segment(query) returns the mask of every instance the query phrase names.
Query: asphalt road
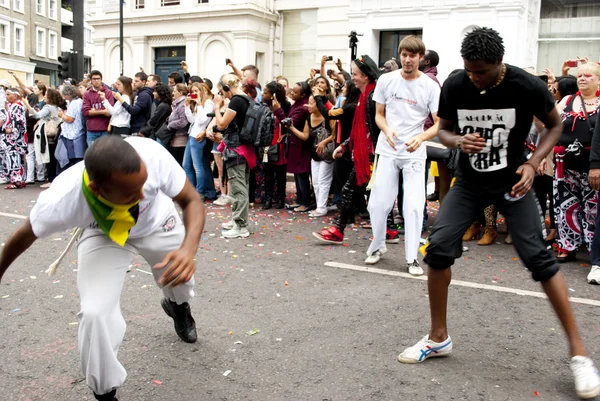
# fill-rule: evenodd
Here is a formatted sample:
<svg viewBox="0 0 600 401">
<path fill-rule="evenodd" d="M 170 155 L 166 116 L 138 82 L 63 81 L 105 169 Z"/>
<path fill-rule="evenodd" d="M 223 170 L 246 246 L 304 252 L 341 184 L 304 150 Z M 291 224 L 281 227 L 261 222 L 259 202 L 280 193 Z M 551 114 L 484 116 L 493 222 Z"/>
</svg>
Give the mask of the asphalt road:
<svg viewBox="0 0 600 401">
<path fill-rule="evenodd" d="M 541 292 L 517 258 L 513 247 L 500 243 L 486 248 L 469 243 L 470 250 L 457 263 L 453 279 L 475 284 L 451 287 L 449 305 L 450 333 L 454 342 L 454 353 L 448 358 L 429 360 L 419 366 L 398 363 L 397 354 L 424 335 L 430 326 L 425 281 L 392 274 L 405 271 L 403 245 L 392 245 L 375 271 L 358 271 L 324 265 L 327 261 L 362 267 L 371 232 L 356 226 L 348 231 L 345 246 L 325 246 L 316 243 L 310 233 L 327 225 L 328 219 L 311 220 L 306 215 L 251 209 L 251 238 L 235 240 L 220 239 L 220 224 L 231 216 L 228 208 L 209 207 L 206 228 L 198 254 L 197 295 L 190 304 L 198 326 L 199 342 L 191 345 L 181 342 L 174 333 L 172 322 L 160 308 L 161 293 L 148 273 L 150 266 L 137 258 L 128 275 L 122 298 L 122 310 L 129 326 L 119 356 L 129 375 L 119 394 L 120 401 L 275 400 L 575 400 L 565 338 L 547 301 L 529 293 L 501 292 L 495 287 Z M 0 400 L 93 400 L 80 371 L 77 348 L 76 254 L 72 251 L 54 278 L 42 273 L 63 250 L 71 233 L 64 232 L 37 242 L 6 274 L 0 288 Z M 589 260 L 582 253 L 578 261 L 563 267 L 572 296 L 584 299 L 573 303 L 584 340 L 596 361 L 600 362 L 600 287 L 585 283 Z M 1 243 L 23 221 L 5 214 L 27 215 L 40 190 L 31 188 L 12 192 L 0 191 L 0 231 Z M 256 335 L 245 334 L 257 328 Z"/>
</svg>

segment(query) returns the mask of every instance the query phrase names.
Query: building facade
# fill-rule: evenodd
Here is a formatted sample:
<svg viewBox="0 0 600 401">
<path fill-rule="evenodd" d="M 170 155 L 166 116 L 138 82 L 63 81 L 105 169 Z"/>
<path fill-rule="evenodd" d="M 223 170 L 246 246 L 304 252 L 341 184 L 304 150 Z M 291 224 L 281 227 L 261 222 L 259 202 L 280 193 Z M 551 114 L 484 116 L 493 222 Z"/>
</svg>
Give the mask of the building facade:
<svg viewBox="0 0 600 401">
<path fill-rule="evenodd" d="M 350 61 L 349 34 L 352 30 L 359 32 L 358 54 L 368 54 L 381 64 L 396 55 L 398 44 L 405 35 L 414 34 L 421 36 L 428 48 L 436 50 L 440 56 L 439 74 L 442 80 L 455 68 L 462 68 L 460 44 L 464 35 L 476 26 L 487 26 L 498 30 L 505 40 L 506 62 L 522 67 L 537 66 L 558 71 L 564 59 L 585 55 L 595 60 L 600 59 L 600 2 L 593 0 L 493 0 L 487 1 L 469 0 L 224 0 L 134 0 L 124 5 L 124 75 L 133 75 L 142 68 L 148 73 L 157 73 L 165 77 L 169 72 L 179 70 L 181 61 L 186 60 L 191 73 L 214 80 L 229 70 L 225 65 L 225 58 L 231 58 L 239 68 L 247 64 L 256 64 L 261 72 L 259 80 L 264 82 L 278 75 L 284 75 L 292 82 L 306 79 L 311 68 L 318 68 L 322 55 L 341 59 L 347 69 Z M 120 72 L 119 50 L 118 0 L 88 0 L 91 24 L 94 28 L 94 50 L 93 67 L 101 70 L 113 80 Z"/>
<path fill-rule="evenodd" d="M 0 78 L 5 78 L 14 81 L 7 71 L 12 71 L 31 86 L 36 79 L 51 85 L 56 84 L 57 59 L 60 53 L 60 40 L 61 28 L 60 15 L 61 11 L 59 0 L 0 0 Z"/>
</svg>

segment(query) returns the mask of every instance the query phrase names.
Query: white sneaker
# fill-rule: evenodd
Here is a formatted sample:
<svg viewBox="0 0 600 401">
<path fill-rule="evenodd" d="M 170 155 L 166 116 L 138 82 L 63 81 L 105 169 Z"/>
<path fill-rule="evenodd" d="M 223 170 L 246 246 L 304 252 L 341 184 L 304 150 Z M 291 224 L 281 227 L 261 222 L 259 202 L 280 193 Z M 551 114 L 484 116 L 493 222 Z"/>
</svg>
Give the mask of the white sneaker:
<svg viewBox="0 0 600 401">
<path fill-rule="evenodd" d="M 417 260 L 412 261 L 414 262 L 408 264 L 408 270 L 409 274 L 416 276 L 420 276 L 424 274 L 424 272 L 419 263 Z"/>
<path fill-rule="evenodd" d="M 450 336 L 443 342 L 437 343 L 430 340 L 428 335 L 426 335 L 415 345 L 406 349 L 398 356 L 398 360 L 402 363 L 412 364 L 421 363 L 426 359 L 432 357 L 448 356 L 452 351 L 452 347 L 453 345 Z"/>
<path fill-rule="evenodd" d="M 600 376 L 591 358 L 583 356 L 576 356 L 571 359 L 570 365 L 574 378 L 576 394 L 579 398 L 586 399 L 594 398 L 600 394 Z"/>
<path fill-rule="evenodd" d="M 587 279 L 588 283 L 600 285 L 600 266 L 594 265 L 593 265 L 587 277 Z"/>
<path fill-rule="evenodd" d="M 368 256 L 365 260 L 365 264 L 369 265 L 373 265 L 378 263 L 383 255 L 387 252 L 387 248 L 383 248 L 381 249 L 376 251 L 371 255 Z"/>
<path fill-rule="evenodd" d="M 218 199 L 213 202 L 213 205 L 220 206 L 225 206 L 229 204 L 231 204 L 231 197 L 222 194 Z"/>
<path fill-rule="evenodd" d="M 227 231 L 222 232 L 222 235 L 226 238 L 245 238 L 250 236 L 250 234 L 247 228 L 248 227 L 240 227 L 236 225 L 233 225 L 235 226 L 231 229 Z"/>
<path fill-rule="evenodd" d="M 323 212 L 320 212 L 316 210 L 309 213 L 309 217 L 318 218 L 323 217 L 327 215 L 327 211 Z"/>
<path fill-rule="evenodd" d="M 221 227 L 225 230 L 230 230 L 234 228 L 234 221 L 232 220 L 230 221 L 229 221 L 222 223 Z"/>
</svg>

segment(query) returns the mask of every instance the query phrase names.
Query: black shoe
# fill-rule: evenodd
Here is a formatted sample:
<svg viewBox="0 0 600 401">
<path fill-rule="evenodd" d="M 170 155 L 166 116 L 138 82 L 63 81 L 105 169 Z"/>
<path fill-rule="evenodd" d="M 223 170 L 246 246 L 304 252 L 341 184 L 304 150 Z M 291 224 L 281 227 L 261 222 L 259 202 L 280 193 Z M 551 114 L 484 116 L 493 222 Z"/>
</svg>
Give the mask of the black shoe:
<svg viewBox="0 0 600 401">
<path fill-rule="evenodd" d="M 439 193 L 437 192 L 435 192 L 426 197 L 427 201 L 429 201 L 434 202 L 439 200 Z"/>
<path fill-rule="evenodd" d="M 262 207 L 262 210 L 267 210 L 272 208 L 272 201 L 270 200 L 266 200 Z"/>
<path fill-rule="evenodd" d="M 285 207 L 285 205 L 283 201 L 279 201 L 275 203 L 274 208 L 277 209 L 284 209 Z"/>
<path fill-rule="evenodd" d="M 116 389 L 115 389 L 110 392 L 106 394 L 100 395 L 94 393 L 96 400 L 101 401 L 118 401 L 118 400 L 115 395 L 116 395 Z"/>
<path fill-rule="evenodd" d="M 563 263 L 575 261 L 576 259 L 576 252 L 570 252 L 565 256 L 557 256 L 557 260 L 559 263 Z"/>
<path fill-rule="evenodd" d="M 197 340 L 197 336 L 195 322 L 191 314 L 191 310 L 189 304 L 186 302 L 180 305 L 178 305 L 174 302 L 166 298 L 162 298 L 161 305 L 166 314 L 172 318 L 173 318 L 175 330 L 180 339 L 188 343 L 195 343 Z"/>
</svg>

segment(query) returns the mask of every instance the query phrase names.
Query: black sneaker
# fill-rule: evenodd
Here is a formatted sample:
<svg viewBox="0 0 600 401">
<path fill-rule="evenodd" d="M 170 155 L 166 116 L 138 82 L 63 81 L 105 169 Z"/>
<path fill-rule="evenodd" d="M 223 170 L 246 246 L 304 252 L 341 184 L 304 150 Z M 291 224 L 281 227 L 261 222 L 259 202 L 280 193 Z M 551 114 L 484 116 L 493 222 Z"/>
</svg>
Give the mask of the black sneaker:
<svg viewBox="0 0 600 401">
<path fill-rule="evenodd" d="M 96 400 L 101 401 L 118 401 L 118 400 L 115 395 L 116 395 L 116 389 L 106 394 L 100 395 L 94 393 Z"/>
<path fill-rule="evenodd" d="M 191 310 L 189 305 L 187 302 L 180 305 L 166 298 L 162 298 L 161 305 L 166 314 L 172 318 L 173 318 L 175 330 L 180 339 L 188 343 L 195 343 L 197 340 L 197 336 L 195 322 L 191 314 Z"/>
</svg>

